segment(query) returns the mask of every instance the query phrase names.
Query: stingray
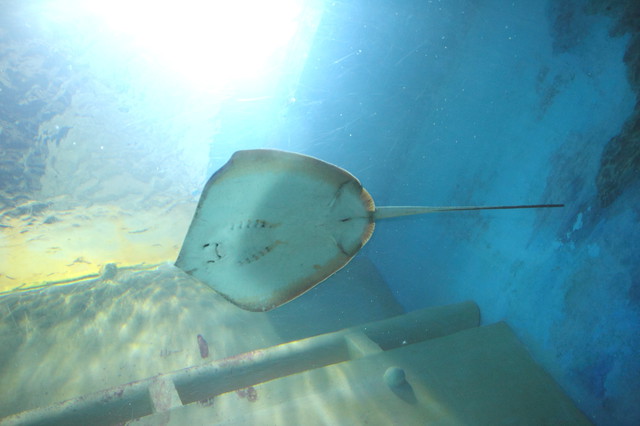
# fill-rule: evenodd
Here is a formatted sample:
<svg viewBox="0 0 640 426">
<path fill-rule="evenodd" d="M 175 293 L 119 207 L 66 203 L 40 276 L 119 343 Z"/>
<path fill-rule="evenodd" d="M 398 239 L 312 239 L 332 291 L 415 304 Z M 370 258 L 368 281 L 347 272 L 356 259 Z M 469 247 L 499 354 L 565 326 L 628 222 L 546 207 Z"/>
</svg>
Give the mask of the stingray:
<svg viewBox="0 0 640 426">
<path fill-rule="evenodd" d="M 557 204 L 503 206 L 457 206 L 437 207 L 377 206 L 357 178 L 339 167 L 309 156 L 276 150 L 256 149 L 235 152 L 226 164 L 211 176 L 204 189 L 175 265 L 210 287 L 236 305 L 249 311 L 268 311 L 296 298 L 324 280 L 346 265 L 371 238 L 376 220 L 407 215 L 449 211 L 561 207 Z"/>
</svg>

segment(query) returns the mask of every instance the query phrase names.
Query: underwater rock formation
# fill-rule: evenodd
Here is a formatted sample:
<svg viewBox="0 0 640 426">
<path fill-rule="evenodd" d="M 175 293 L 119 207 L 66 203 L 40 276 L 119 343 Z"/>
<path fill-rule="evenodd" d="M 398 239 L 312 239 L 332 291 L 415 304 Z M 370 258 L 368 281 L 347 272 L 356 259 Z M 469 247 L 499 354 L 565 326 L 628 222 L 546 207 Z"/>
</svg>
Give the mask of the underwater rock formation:
<svg viewBox="0 0 640 426">
<path fill-rule="evenodd" d="M 632 88 L 636 93 L 640 93 L 640 34 L 636 34 L 630 42 L 624 57 L 624 61 L 627 67 L 627 77 Z"/>
<path fill-rule="evenodd" d="M 603 207 L 608 207 L 630 185 L 640 177 L 640 102 L 637 102 L 633 115 L 626 122 L 621 133 L 611 139 L 604 148 L 601 158 L 600 165 L 596 180 L 599 204 Z"/>
<path fill-rule="evenodd" d="M 599 1 L 593 0 L 590 5 L 594 12 L 600 12 L 612 17 L 617 21 L 611 33 L 615 36 L 621 36 L 625 34 L 631 34 L 631 39 L 624 56 L 629 84 L 636 95 L 636 105 L 633 113 L 625 123 L 621 132 L 609 140 L 602 153 L 600 167 L 596 180 L 598 199 L 601 207 L 608 207 L 628 187 L 640 177 L 640 2 L 617 0 Z"/>
<path fill-rule="evenodd" d="M 596 14 L 603 14 L 609 16 L 615 20 L 615 24 L 611 32 L 611 36 L 619 36 L 628 33 L 636 33 L 640 27 L 640 3 L 634 0 L 589 0 L 587 7 L 587 11 Z"/>
<path fill-rule="evenodd" d="M 254 402 L 258 399 L 258 395 L 256 390 L 253 386 L 249 386 L 249 387 L 242 389 L 236 390 L 236 394 L 241 398 L 245 398 L 246 397 L 249 402 Z"/>
<path fill-rule="evenodd" d="M 71 93 L 69 82 L 69 72 L 59 52 L 52 51 L 44 44 L 32 38 L 24 37 L 23 20 L 14 19 L 13 14 L 3 12 L 0 23 L 0 50 L 0 212 L 33 199 L 34 192 L 40 189 L 40 177 L 44 174 L 49 142 L 64 137 L 68 129 L 58 129 L 57 135 L 39 135 L 39 127 L 41 123 L 62 112 L 70 105 Z"/>
<path fill-rule="evenodd" d="M 551 18 L 551 24 L 550 31 L 553 37 L 552 45 L 554 54 L 560 54 L 569 51 L 578 45 L 585 36 L 586 32 L 588 31 L 588 27 L 585 23 L 585 16 L 580 10 L 583 2 L 580 0 L 558 0 L 549 2 L 548 11 Z"/>
</svg>

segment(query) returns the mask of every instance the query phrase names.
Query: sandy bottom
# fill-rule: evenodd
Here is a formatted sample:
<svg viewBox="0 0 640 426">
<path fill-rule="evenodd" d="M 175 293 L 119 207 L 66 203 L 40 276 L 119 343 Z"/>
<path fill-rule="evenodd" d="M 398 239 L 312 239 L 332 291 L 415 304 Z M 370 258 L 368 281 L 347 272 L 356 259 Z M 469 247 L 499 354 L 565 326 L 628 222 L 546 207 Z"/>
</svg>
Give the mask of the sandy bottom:
<svg viewBox="0 0 640 426">
<path fill-rule="evenodd" d="M 0 398 L 0 417 L 122 384 L 259 348 L 267 347 L 287 341 L 396 315 L 403 312 L 373 266 L 365 257 L 360 257 L 325 283 L 279 309 L 266 313 L 252 313 L 236 307 L 199 282 L 167 263 L 150 270 L 118 268 L 116 274 L 70 284 L 8 294 L 0 298 Z"/>
</svg>

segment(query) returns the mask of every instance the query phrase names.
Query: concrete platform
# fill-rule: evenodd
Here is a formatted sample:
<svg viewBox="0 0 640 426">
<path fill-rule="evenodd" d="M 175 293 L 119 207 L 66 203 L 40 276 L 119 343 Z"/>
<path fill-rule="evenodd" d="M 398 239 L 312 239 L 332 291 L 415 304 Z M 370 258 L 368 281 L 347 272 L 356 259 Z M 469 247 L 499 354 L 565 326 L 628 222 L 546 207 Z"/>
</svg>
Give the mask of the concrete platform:
<svg viewBox="0 0 640 426">
<path fill-rule="evenodd" d="M 1 421 L 1 425 L 55 425 L 108 424 L 185 425 L 234 424 L 275 425 L 351 425 L 355 424 L 448 425 L 488 425 L 591 424 L 546 372 L 536 365 L 505 322 L 479 328 L 479 311 L 473 302 L 421 310 L 384 320 L 249 352 L 119 386 L 59 403 L 7 417 Z"/>
</svg>

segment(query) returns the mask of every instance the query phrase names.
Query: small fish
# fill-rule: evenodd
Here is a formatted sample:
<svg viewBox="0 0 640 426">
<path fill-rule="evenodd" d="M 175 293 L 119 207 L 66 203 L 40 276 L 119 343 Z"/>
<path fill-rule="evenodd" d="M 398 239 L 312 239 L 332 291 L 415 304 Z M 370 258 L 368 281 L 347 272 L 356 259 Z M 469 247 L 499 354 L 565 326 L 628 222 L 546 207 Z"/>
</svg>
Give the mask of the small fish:
<svg viewBox="0 0 640 426">
<path fill-rule="evenodd" d="M 247 387 L 249 388 L 245 388 L 236 390 L 237 395 L 241 398 L 245 398 L 246 397 L 249 402 L 254 402 L 258 399 L 258 395 L 256 389 L 252 386 Z"/>
<path fill-rule="evenodd" d="M 127 232 L 130 234 L 136 234 L 143 233 L 149 230 L 149 228 L 143 228 L 145 229 L 141 229 L 130 231 Z"/>
<path fill-rule="evenodd" d="M 208 345 L 205 339 L 204 339 L 202 335 L 198 334 L 197 337 L 200 354 L 203 359 L 208 357 L 209 354 L 209 350 Z"/>
<path fill-rule="evenodd" d="M 166 349 L 167 348 L 160 350 L 160 357 L 164 358 L 178 353 L 182 351 L 180 350 L 174 350 Z"/>
<path fill-rule="evenodd" d="M 77 257 L 72 263 L 67 265 L 68 266 L 72 266 L 75 264 L 83 263 L 87 264 L 91 264 L 91 262 L 86 260 L 82 257 Z"/>
<path fill-rule="evenodd" d="M 258 398 L 258 391 L 252 386 L 247 387 L 249 388 L 239 389 L 236 392 L 240 398 L 246 398 L 250 402 L 255 402 Z"/>
<path fill-rule="evenodd" d="M 199 405 L 203 406 L 204 407 L 212 407 L 214 404 L 214 397 L 212 397 L 198 401 Z"/>
<path fill-rule="evenodd" d="M 255 402 L 258 398 L 257 392 L 253 386 L 251 386 L 247 388 L 247 400 L 251 402 Z"/>
</svg>

